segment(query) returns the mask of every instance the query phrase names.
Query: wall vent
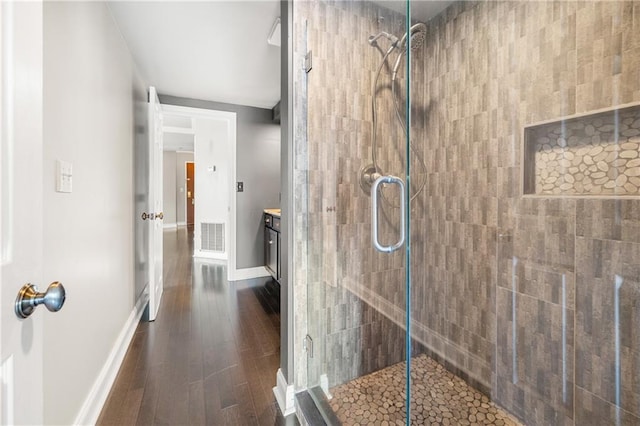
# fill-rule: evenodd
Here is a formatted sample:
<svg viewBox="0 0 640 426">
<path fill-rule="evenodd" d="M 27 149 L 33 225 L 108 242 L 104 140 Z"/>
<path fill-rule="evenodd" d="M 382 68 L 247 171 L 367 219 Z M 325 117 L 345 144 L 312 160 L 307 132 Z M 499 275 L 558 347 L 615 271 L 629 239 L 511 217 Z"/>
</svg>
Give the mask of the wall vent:
<svg viewBox="0 0 640 426">
<path fill-rule="evenodd" d="M 225 223 L 201 223 L 201 250 L 204 250 L 218 252 L 225 252 Z"/>
</svg>

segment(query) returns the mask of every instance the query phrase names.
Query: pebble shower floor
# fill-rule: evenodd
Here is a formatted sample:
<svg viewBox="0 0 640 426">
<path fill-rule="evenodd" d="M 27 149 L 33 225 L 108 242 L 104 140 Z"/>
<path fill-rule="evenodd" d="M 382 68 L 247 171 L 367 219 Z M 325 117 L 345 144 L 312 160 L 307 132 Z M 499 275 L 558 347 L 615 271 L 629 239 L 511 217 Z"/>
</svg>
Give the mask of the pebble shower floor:
<svg viewBox="0 0 640 426">
<path fill-rule="evenodd" d="M 411 425 L 522 425 L 517 420 L 490 402 L 489 398 L 473 388 L 426 355 L 421 355 L 412 359 L 412 392 Z M 331 407 L 341 422 L 345 425 L 405 425 L 405 419 L 405 363 L 402 362 L 331 389 L 333 397 L 330 402 Z"/>
</svg>

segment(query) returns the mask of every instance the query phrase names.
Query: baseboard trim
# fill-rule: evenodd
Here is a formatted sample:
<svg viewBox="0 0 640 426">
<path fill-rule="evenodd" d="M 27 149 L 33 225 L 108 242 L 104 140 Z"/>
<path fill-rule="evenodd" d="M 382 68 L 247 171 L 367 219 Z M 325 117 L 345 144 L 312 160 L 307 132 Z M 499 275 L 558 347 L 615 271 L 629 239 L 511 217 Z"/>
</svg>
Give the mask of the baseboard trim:
<svg viewBox="0 0 640 426">
<path fill-rule="evenodd" d="M 263 265 L 259 267 L 247 268 L 237 269 L 233 271 L 229 268 L 228 275 L 228 281 L 234 281 L 245 280 L 271 276 L 267 270 Z"/>
<path fill-rule="evenodd" d="M 178 224 L 174 223 L 164 223 L 163 226 L 164 229 L 175 228 L 179 227 L 178 226 Z"/>
<path fill-rule="evenodd" d="M 193 257 L 198 258 L 212 259 L 219 260 L 228 260 L 228 258 L 227 253 L 215 253 L 213 252 L 200 250 L 196 249 L 194 252 Z"/>
<path fill-rule="evenodd" d="M 286 380 L 283 374 L 281 369 L 278 369 L 277 376 L 277 386 L 273 388 L 273 391 L 281 411 L 285 417 L 296 412 L 295 402 L 294 387 L 293 385 L 288 385 Z"/>
<path fill-rule="evenodd" d="M 187 226 L 187 223 L 185 222 L 177 222 L 177 226 Z"/>
<path fill-rule="evenodd" d="M 138 300 L 118 336 L 110 353 L 94 383 L 77 416 L 74 423 L 76 425 L 87 425 L 96 423 L 117 376 L 119 370 L 132 339 L 145 307 L 148 302 L 148 297 L 143 294 Z"/>
</svg>

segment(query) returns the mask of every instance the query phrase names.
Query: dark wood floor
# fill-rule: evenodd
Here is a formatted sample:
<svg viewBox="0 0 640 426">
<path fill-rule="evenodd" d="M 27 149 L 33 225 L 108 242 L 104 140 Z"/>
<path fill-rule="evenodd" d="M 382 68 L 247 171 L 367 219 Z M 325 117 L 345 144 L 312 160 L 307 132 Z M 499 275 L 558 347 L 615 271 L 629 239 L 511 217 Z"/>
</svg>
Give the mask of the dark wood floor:
<svg viewBox="0 0 640 426">
<path fill-rule="evenodd" d="M 294 419 L 283 419 L 272 392 L 279 364 L 280 320 L 276 297 L 265 279 L 227 283 L 225 266 L 192 259 L 192 233 L 182 229 L 178 231 L 165 231 L 164 246 L 164 294 L 158 317 L 154 323 L 140 322 L 117 378 L 98 421 L 98 425 L 161 425 L 211 424 L 220 425 L 275 425 L 295 423 Z"/>
</svg>

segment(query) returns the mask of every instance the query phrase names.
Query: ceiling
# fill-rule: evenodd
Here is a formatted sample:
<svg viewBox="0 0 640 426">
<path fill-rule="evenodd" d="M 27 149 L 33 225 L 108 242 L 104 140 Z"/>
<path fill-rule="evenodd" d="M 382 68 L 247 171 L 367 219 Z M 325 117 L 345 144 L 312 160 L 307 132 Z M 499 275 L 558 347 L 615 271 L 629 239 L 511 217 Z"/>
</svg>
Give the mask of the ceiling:
<svg viewBox="0 0 640 426">
<path fill-rule="evenodd" d="M 168 112 L 166 106 L 163 106 L 163 151 L 182 151 L 193 152 L 195 139 L 194 118 Z"/>
<path fill-rule="evenodd" d="M 411 15 L 412 21 L 418 20 L 419 21 L 426 22 L 441 12 L 455 1 L 450 0 L 446 1 L 432 0 L 413 0 L 410 2 L 411 6 Z M 405 15 L 407 4 L 407 0 L 376 0 L 375 3 Z"/>
<path fill-rule="evenodd" d="M 143 77 L 148 84 L 154 86 L 161 94 L 266 108 L 272 108 L 280 100 L 280 47 L 267 44 L 267 39 L 275 21 L 280 15 L 280 0 L 262 0 L 258 1 L 217 1 L 201 2 L 169 1 L 152 2 L 144 1 L 114 1 L 109 3 L 109 7 Z"/>
<path fill-rule="evenodd" d="M 280 47 L 266 43 L 276 20 L 280 15 L 280 0 L 247 1 L 243 0 L 185 1 L 115 1 L 109 2 L 109 8 L 133 56 L 141 75 L 148 84 L 155 87 L 160 94 L 272 109 L 280 98 Z M 165 150 L 193 150 L 193 131 L 169 125 L 165 132 Z M 411 4 L 413 20 L 427 21 L 450 5 L 453 1 L 413 0 Z M 406 10 L 406 2 L 402 0 L 376 0 L 377 4 L 402 13 Z"/>
</svg>

